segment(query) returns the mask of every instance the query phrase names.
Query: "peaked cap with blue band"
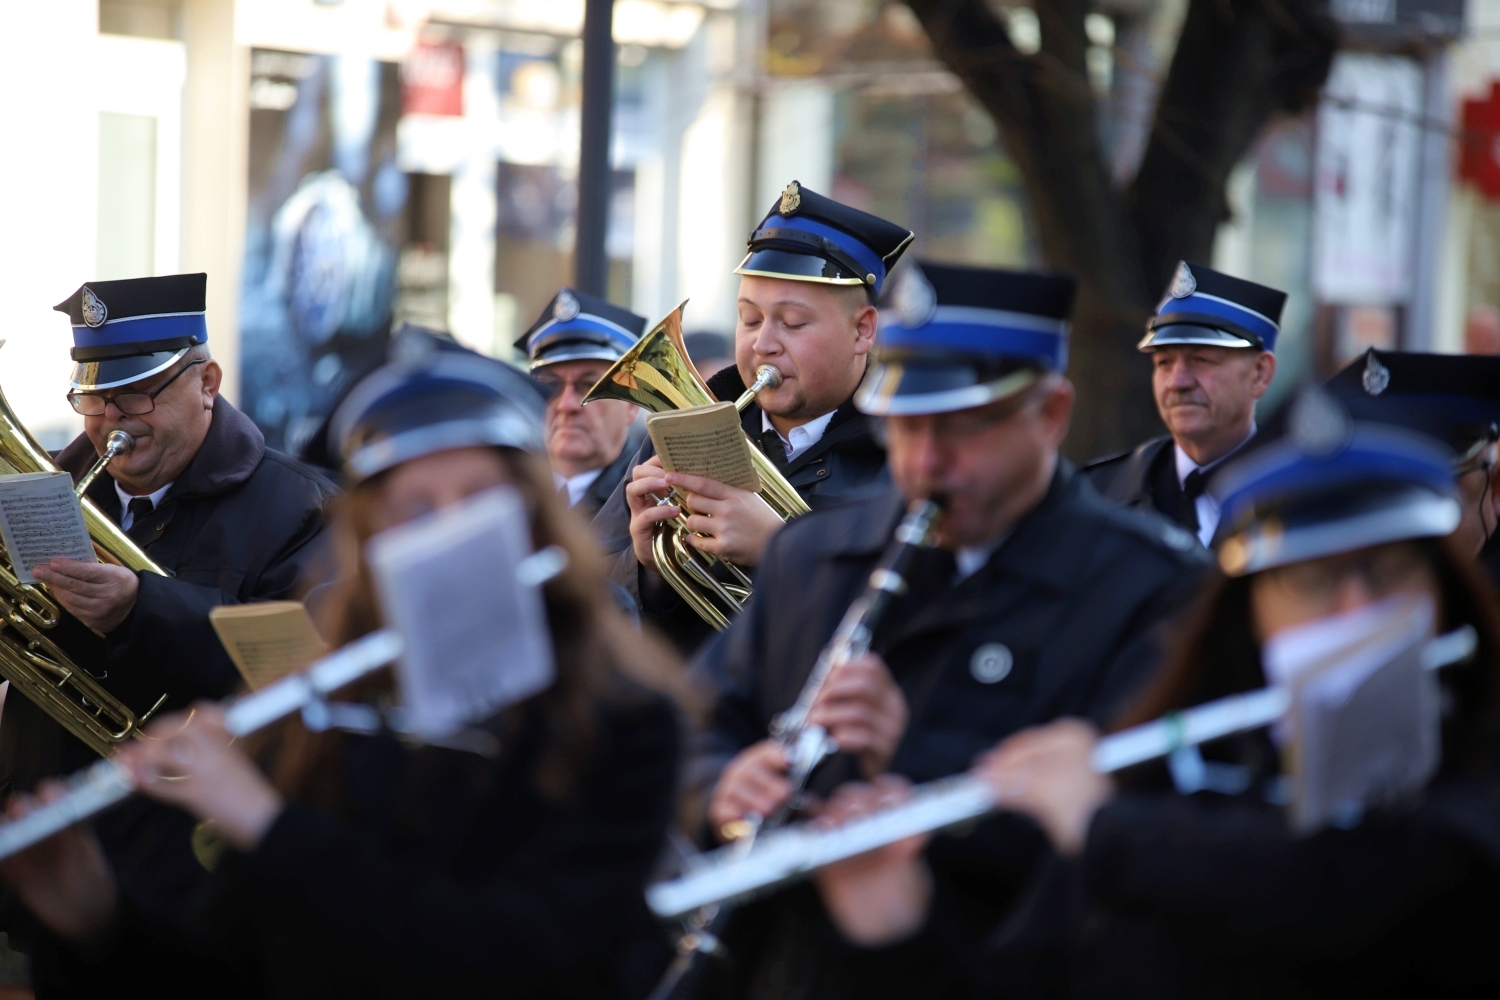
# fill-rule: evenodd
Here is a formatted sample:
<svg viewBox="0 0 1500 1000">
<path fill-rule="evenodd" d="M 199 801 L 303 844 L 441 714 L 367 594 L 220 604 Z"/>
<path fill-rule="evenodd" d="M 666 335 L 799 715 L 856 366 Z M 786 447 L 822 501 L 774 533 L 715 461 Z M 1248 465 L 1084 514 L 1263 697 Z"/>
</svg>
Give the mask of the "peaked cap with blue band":
<svg viewBox="0 0 1500 1000">
<path fill-rule="evenodd" d="M 734 273 L 842 285 L 861 285 L 878 295 L 888 275 L 915 235 L 903 227 L 818 194 L 792 181 L 748 240 L 749 251 Z"/>
<path fill-rule="evenodd" d="M 407 461 L 438 452 L 467 447 L 507 447 L 539 453 L 543 450 L 544 397 L 524 372 L 460 346 L 448 338 L 408 325 L 392 337 L 387 362 L 359 380 L 342 399 L 328 423 L 329 451 L 342 457 L 346 480 L 351 485 Z"/>
<path fill-rule="evenodd" d="M 528 353 L 532 370 L 558 362 L 576 360 L 601 360 L 613 362 L 633 347 L 648 326 L 645 318 L 594 296 L 565 287 L 560 289 L 535 322 L 515 344 Z"/>
<path fill-rule="evenodd" d="M 198 273 L 119 280 L 86 282 L 54 310 L 68 314 L 75 342 L 70 354 L 76 365 L 71 382 L 74 389 L 93 390 L 110 388 L 135 382 L 167 369 L 189 348 L 207 342 L 206 311 L 206 273 Z"/>
<path fill-rule="evenodd" d="M 1251 450 L 1230 462 L 1214 476 L 1208 489 L 1223 509 L 1215 544 L 1222 569 L 1231 576 L 1392 542 L 1450 535 L 1462 518 L 1451 467 L 1452 452 L 1436 439 L 1393 424 L 1355 418 L 1332 393 L 1318 387 L 1306 387 L 1263 428 Z"/>
<path fill-rule="evenodd" d="M 1147 333 L 1137 346 L 1142 351 L 1171 344 L 1193 344 L 1274 351 L 1281 315 L 1287 296 L 1284 292 L 1218 272 L 1199 264 L 1181 261 L 1156 315 L 1147 322 Z"/>
<path fill-rule="evenodd" d="M 1381 351 L 1372 348 L 1333 377 L 1326 385 L 1358 416 L 1362 415 L 1421 431 L 1439 439 L 1455 451 L 1456 470 L 1463 471 L 1486 459 L 1485 447 L 1500 439 L 1500 356 L 1490 356 Z"/>
<path fill-rule="evenodd" d="M 1066 371 L 1068 347 L 1068 322 L 1077 286 L 1072 276 L 937 264 L 913 259 L 896 278 L 881 307 L 881 324 L 874 351 L 874 365 L 855 397 L 857 407 L 873 415 L 905 415 L 947 412 L 985 405 L 1028 387 L 1045 371 Z"/>
</svg>

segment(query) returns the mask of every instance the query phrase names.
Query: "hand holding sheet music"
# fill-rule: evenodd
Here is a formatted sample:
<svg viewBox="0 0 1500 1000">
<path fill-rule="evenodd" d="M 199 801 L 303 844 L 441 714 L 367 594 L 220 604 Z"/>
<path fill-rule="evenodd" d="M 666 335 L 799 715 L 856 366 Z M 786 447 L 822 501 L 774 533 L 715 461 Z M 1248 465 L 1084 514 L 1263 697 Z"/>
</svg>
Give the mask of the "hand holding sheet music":
<svg viewBox="0 0 1500 1000">
<path fill-rule="evenodd" d="M 96 556 L 70 476 L 64 472 L 42 472 L 0 476 L 0 529 L 8 555 L 17 577 L 23 584 L 39 583 L 32 571 L 55 557 L 95 563 Z"/>
</svg>

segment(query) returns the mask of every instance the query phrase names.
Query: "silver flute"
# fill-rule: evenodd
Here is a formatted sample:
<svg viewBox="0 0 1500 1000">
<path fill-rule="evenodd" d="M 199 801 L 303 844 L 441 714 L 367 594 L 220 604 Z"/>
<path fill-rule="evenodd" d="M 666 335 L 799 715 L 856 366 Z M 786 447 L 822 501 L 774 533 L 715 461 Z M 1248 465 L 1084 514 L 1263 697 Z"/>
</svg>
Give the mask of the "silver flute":
<svg viewBox="0 0 1500 1000">
<path fill-rule="evenodd" d="M 659 918 L 672 919 L 710 905 L 746 899 L 805 877 L 819 869 L 915 835 L 937 832 L 967 823 L 1003 807 L 987 781 L 968 773 L 917 785 L 909 802 L 827 829 L 804 823 L 763 834 L 749 851 L 736 851 L 736 844 L 698 857 L 683 876 L 648 887 L 647 904 Z M 1279 686 L 1227 697 L 1101 738 L 1094 748 L 1090 764 L 1097 773 L 1110 773 L 1216 739 L 1267 726 L 1281 718 L 1290 708 L 1290 694 Z M 1435 669 L 1468 659 L 1477 647 L 1477 636 L 1472 627 L 1466 626 L 1430 641 L 1421 651 L 1423 667 Z"/>
<path fill-rule="evenodd" d="M 369 634 L 316 661 L 303 672 L 283 678 L 259 691 L 231 701 L 224 716 L 227 730 L 235 737 L 248 735 L 391 663 L 403 652 L 403 641 L 396 632 L 384 629 Z M 67 779 L 68 790 L 59 798 L 14 821 L 0 825 L 0 861 L 11 856 L 83 820 L 92 817 L 129 797 L 135 791 L 128 771 L 113 759 L 103 759 Z"/>
</svg>

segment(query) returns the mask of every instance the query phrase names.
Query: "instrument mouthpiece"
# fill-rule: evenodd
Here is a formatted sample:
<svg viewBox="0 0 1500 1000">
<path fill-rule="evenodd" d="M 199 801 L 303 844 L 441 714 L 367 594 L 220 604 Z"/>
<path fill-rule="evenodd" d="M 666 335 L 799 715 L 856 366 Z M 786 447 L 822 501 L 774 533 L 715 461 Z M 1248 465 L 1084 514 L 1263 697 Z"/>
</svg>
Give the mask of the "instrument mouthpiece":
<svg viewBox="0 0 1500 1000">
<path fill-rule="evenodd" d="M 783 379 L 779 369 L 772 365 L 767 364 L 759 367 L 756 372 L 757 378 L 751 392 L 757 392 L 764 388 L 776 389 L 782 384 Z"/>
<path fill-rule="evenodd" d="M 106 450 L 113 455 L 129 454 L 134 450 L 134 437 L 122 429 L 115 429 L 109 433 L 106 439 Z"/>
</svg>

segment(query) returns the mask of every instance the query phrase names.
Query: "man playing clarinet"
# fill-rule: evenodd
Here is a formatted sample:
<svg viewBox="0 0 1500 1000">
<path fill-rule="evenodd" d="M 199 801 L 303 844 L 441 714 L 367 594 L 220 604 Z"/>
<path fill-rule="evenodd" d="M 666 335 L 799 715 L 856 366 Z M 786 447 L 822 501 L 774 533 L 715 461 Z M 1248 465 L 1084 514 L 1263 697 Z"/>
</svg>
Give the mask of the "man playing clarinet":
<svg viewBox="0 0 1500 1000">
<path fill-rule="evenodd" d="M 765 735 L 774 717 L 794 703 L 813 664 L 889 541 L 910 500 L 929 497 L 944 505 L 937 546 L 917 553 L 900 596 L 875 628 L 871 652 L 834 670 L 815 701 L 810 718 L 836 741 L 840 752 L 813 781 L 814 792 L 837 777 L 895 772 L 920 782 L 966 770 L 976 755 L 1006 733 L 1065 714 L 1104 720 L 1156 664 L 1156 627 L 1183 605 L 1206 560 L 1193 537 L 1158 518 L 1107 504 L 1057 451 L 1067 431 L 1074 397 L 1065 373 L 1073 280 L 1065 276 L 916 263 L 899 276 L 883 305 L 874 366 L 855 399 L 862 412 L 884 418 L 893 490 L 802 518 L 770 540 L 748 609 L 700 656 L 693 673 L 716 694 L 708 725 L 695 750 L 691 780 L 707 794 L 707 826 L 713 839 L 737 834 L 777 811 L 792 792 L 784 749 Z M 731 962 L 711 964 L 698 983 L 697 996 L 843 995 L 842 950 L 812 890 L 801 886 L 740 910 L 724 935 Z M 1011 896 L 1045 846 L 1039 832 L 1021 822 L 996 820 L 983 827 L 985 899 Z M 954 842 L 933 863 L 965 867 L 975 848 Z"/>
</svg>

